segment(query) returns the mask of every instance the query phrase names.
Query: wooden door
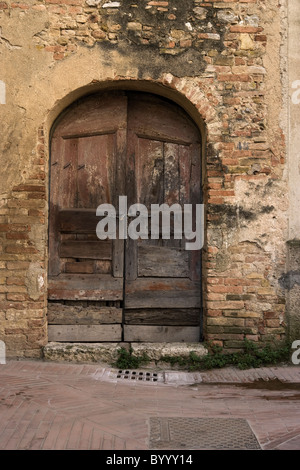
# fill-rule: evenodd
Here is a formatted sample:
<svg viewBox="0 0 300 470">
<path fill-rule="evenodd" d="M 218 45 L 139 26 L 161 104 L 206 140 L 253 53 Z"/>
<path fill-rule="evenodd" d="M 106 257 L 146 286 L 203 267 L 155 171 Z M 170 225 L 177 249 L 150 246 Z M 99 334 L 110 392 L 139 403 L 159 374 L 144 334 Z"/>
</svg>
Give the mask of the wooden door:
<svg viewBox="0 0 300 470">
<path fill-rule="evenodd" d="M 96 235 L 96 227 L 99 219 L 96 215 L 96 208 L 103 203 L 117 204 L 118 193 L 124 193 L 124 161 L 126 146 L 127 112 L 127 98 L 125 94 L 116 94 L 91 96 L 80 101 L 71 107 L 60 120 L 53 133 L 51 145 L 50 180 L 49 249 L 48 316 L 50 341 L 122 341 L 122 319 L 124 242 L 119 240 L 99 240 Z"/>
<path fill-rule="evenodd" d="M 182 109 L 169 101 L 148 94 L 128 92 L 115 92 L 90 96 L 81 100 L 64 113 L 56 127 L 51 140 L 50 184 L 48 314 L 50 341 L 112 341 L 135 341 L 156 342 L 199 341 L 201 304 L 200 283 L 200 251 L 186 251 L 184 239 L 163 239 L 161 233 L 158 239 L 151 239 L 150 220 L 148 238 L 136 240 L 99 240 L 96 235 L 97 216 L 96 209 L 101 203 L 109 203 L 118 209 L 118 196 L 127 195 L 129 205 L 142 202 L 150 210 L 152 204 L 196 204 L 201 202 L 200 180 L 200 132 Z"/>
<path fill-rule="evenodd" d="M 175 239 L 173 234 L 170 239 L 163 239 L 161 232 L 158 239 L 151 239 L 149 219 L 149 237 L 137 240 L 127 239 L 125 259 L 124 341 L 162 342 L 200 341 L 201 292 L 200 287 L 200 251 L 186 251 L 184 233 L 181 239 Z M 128 98 L 127 182 L 128 205 L 138 202 L 146 206 L 150 210 L 152 204 L 160 205 L 164 203 L 170 207 L 174 204 L 201 204 L 200 176 L 201 148 L 199 131 L 186 114 L 175 104 L 150 95 L 130 94 Z"/>
</svg>

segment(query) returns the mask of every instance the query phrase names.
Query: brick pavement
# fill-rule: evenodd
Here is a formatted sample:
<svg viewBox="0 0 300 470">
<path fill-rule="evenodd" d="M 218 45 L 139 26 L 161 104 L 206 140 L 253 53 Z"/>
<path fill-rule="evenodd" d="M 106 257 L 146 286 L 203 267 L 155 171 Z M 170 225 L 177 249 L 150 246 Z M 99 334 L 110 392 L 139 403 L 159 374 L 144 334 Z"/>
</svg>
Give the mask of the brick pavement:
<svg viewBox="0 0 300 470">
<path fill-rule="evenodd" d="M 58 363 L 28 360 L 21 361 L 11 360 L 0 366 L 0 450 L 71 450 L 76 449 L 91 450 L 95 449 L 110 450 L 149 450 L 149 418 L 160 417 L 240 418 L 247 420 L 262 449 L 300 450 L 300 366 L 256 369 L 247 371 L 231 369 L 214 370 L 199 374 L 191 374 L 173 371 L 163 374 L 164 380 L 155 382 L 141 382 L 116 378 L 114 371 L 104 364 L 80 364 Z M 254 379 L 260 379 L 263 386 L 253 386 Z"/>
</svg>

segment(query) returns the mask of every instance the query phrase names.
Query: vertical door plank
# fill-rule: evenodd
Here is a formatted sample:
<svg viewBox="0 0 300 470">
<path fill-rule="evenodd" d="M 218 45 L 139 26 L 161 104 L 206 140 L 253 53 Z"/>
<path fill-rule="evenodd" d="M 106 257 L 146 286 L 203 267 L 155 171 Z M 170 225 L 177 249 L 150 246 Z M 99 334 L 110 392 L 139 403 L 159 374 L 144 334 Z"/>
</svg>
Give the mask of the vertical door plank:
<svg viewBox="0 0 300 470">
<path fill-rule="evenodd" d="M 133 204 L 137 202 L 137 191 L 136 168 L 136 153 L 138 153 L 138 138 L 135 133 L 131 130 L 131 126 L 130 117 L 128 117 L 127 149 L 126 168 L 126 188 L 128 208 Z M 137 278 L 137 243 L 132 239 L 127 237 L 126 242 L 125 269 L 125 275 L 126 279 L 133 280 Z"/>
<path fill-rule="evenodd" d="M 60 188 L 60 183 L 61 163 L 63 156 L 63 149 L 62 147 L 63 141 L 61 137 L 52 138 L 51 147 L 50 181 L 50 195 L 51 197 L 49 205 L 49 262 L 48 268 L 50 276 L 57 276 L 60 272 L 59 245 L 59 224 L 58 217 L 59 211 L 58 200 Z"/>
<path fill-rule="evenodd" d="M 115 141 L 115 134 L 107 134 L 105 135 L 91 136 L 79 138 L 78 149 L 77 181 L 78 189 L 78 208 L 92 208 L 96 209 L 101 203 L 112 203 L 112 192 L 115 185 L 115 177 L 114 173 L 115 163 L 114 147 Z"/>
<path fill-rule="evenodd" d="M 114 206 L 119 211 L 119 196 L 126 196 L 126 160 L 127 138 L 127 120 L 126 122 L 126 127 L 122 127 L 116 132 L 115 151 L 115 172 L 114 185 L 111 191 L 112 195 L 111 199 Z M 124 274 L 124 257 L 125 241 L 119 233 L 119 228 L 120 218 L 117 221 L 117 239 L 113 241 L 113 249 L 112 272 L 114 277 L 123 278 Z"/>
<path fill-rule="evenodd" d="M 201 147 L 199 143 L 194 143 L 191 147 L 191 169 L 190 192 L 190 200 L 193 205 L 200 204 L 202 200 L 201 197 Z M 190 250 L 190 278 L 193 280 L 201 280 L 201 250 Z M 204 224 L 204 220 L 200 222 Z"/>
<path fill-rule="evenodd" d="M 165 142 L 164 145 L 164 202 L 169 205 L 176 204 L 180 204 L 179 195 L 180 184 L 179 173 L 179 163 L 178 144 Z"/>
<path fill-rule="evenodd" d="M 163 182 L 164 174 L 164 166 L 163 143 L 155 140 L 144 138 L 137 138 L 137 145 L 135 149 L 135 156 L 136 162 L 135 169 L 136 173 L 137 195 L 137 201 L 145 205 L 150 212 L 151 204 L 160 204 L 164 202 Z"/>
<path fill-rule="evenodd" d="M 167 205 L 171 206 L 174 204 L 180 204 L 180 186 L 179 163 L 179 159 L 178 144 L 166 142 L 164 145 L 164 201 Z M 163 240 L 163 245 L 166 246 L 181 247 L 181 240 L 174 237 L 174 231 L 175 217 L 173 213 L 170 216 L 170 240 Z"/>
<path fill-rule="evenodd" d="M 71 139 L 62 139 L 62 152 L 60 164 L 60 176 L 59 185 L 58 204 L 60 208 L 77 207 L 77 173 L 78 151 L 78 138 Z"/>
<path fill-rule="evenodd" d="M 190 146 L 179 145 L 179 168 L 180 190 L 180 194 L 179 198 L 181 206 L 190 202 L 190 192 L 191 170 L 191 157 Z"/>
</svg>

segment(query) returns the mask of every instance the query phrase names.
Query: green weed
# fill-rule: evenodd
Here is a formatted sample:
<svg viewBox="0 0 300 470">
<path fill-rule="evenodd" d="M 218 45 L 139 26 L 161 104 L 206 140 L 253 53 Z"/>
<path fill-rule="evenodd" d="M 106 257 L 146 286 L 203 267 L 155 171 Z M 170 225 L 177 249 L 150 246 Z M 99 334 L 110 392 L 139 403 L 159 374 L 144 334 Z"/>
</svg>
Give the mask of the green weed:
<svg viewBox="0 0 300 470">
<path fill-rule="evenodd" d="M 189 356 L 185 357 L 181 356 L 162 356 L 157 362 L 167 363 L 174 367 L 178 366 L 187 369 L 191 371 L 215 369 L 222 368 L 228 366 L 233 366 L 242 369 L 256 368 L 290 361 L 290 354 L 291 348 L 290 344 L 272 344 L 267 344 L 262 346 L 249 340 L 245 339 L 243 343 L 243 347 L 241 351 L 229 353 L 223 350 L 223 348 L 217 345 L 206 345 L 208 352 L 205 356 L 199 356 L 194 352 L 190 352 Z M 118 356 L 116 362 L 112 365 L 120 369 L 130 369 L 137 368 L 150 362 L 149 356 L 145 353 L 140 356 L 134 355 L 131 348 L 128 350 L 122 347 L 117 352 Z"/>
<path fill-rule="evenodd" d="M 120 369 L 131 369 L 140 367 L 141 365 L 145 365 L 149 363 L 150 359 L 146 353 L 143 353 L 142 356 L 135 356 L 133 353 L 132 347 L 128 350 L 122 347 L 117 352 L 117 359 L 115 363 L 112 365 Z"/>
<path fill-rule="evenodd" d="M 255 343 L 245 339 L 243 346 L 243 350 L 231 353 L 224 352 L 220 346 L 216 345 L 208 345 L 208 354 L 204 356 L 198 356 L 195 352 L 191 352 L 188 357 L 184 358 L 180 357 L 173 357 L 165 356 L 160 359 L 161 361 L 169 363 L 174 366 L 177 365 L 185 367 L 190 370 L 207 370 L 217 368 L 222 368 L 228 366 L 234 366 L 241 369 L 255 368 L 289 361 L 290 355 L 290 345 L 278 345 L 272 346 L 268 344 L 264 346 L 260 346 Z"/>
</svg>

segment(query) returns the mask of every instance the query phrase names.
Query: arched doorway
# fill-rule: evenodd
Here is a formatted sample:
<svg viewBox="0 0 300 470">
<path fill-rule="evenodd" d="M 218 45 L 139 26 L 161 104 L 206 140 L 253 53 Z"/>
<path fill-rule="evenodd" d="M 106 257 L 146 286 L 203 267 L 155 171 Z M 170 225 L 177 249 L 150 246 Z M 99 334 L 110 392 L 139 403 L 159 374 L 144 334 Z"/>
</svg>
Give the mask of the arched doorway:
<svg viewBox="0 0 300 470">
<path fill-rule="evenodd" d="M 49 341 L 112 342 L 192 342 L 199 341 L 201 333 L 201 250 L 186 250 L 185 232 L 172 234 L 175 223 L 170 222 L 171 236 L 166 238 L 161 228 L 153 237 L 150 208 L 156 207 L 189 204 L 194 206 L 201 203 L 201 136 L 197 127 L 184 110 L 169 100 L 147 93 L 128 91 L 113 91 L 88 96 L 77 101 L 61 115 L 54 128 L 51 141 L 50 176 L 48 313 Z M 127 234 L 133 214 L 119 217 L 121 196 L 126 197 L 126 210 L 138 203 L 149 210 L 143 233 L 137 240 Z M 96 208 L 103 204 L 109 204 L 116 209 L 115 237 L 100 240 L 96 233 L 96 226 L 102 217 L 96 216 Z M 138 233 L 142 225 L 133 224 Z M 139 212 L 135 214 L 137 223 Z"/>
</svg>

